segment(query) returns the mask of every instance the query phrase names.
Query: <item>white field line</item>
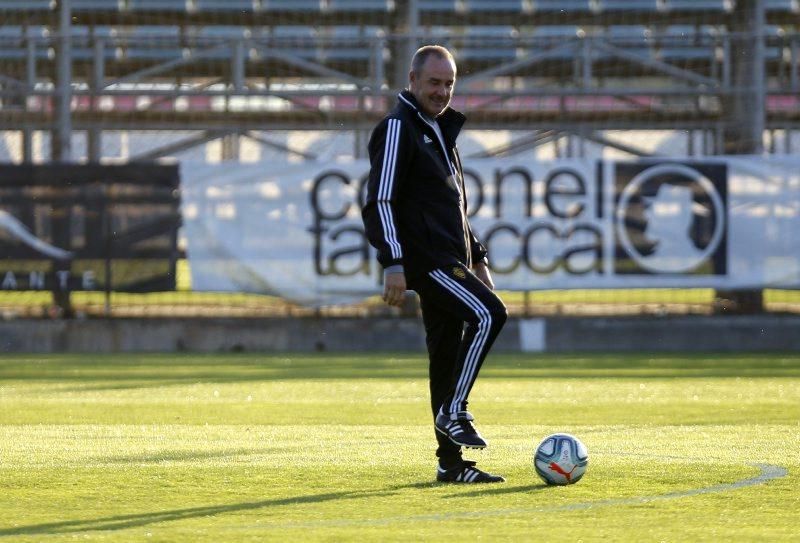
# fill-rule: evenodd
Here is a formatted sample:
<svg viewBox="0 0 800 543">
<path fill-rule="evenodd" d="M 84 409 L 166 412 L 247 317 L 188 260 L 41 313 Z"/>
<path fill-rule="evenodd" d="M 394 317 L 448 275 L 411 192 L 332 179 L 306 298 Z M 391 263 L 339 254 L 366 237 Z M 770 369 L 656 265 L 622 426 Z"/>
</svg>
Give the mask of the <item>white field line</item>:
<svg viewBox="0 0 800 543">
<path fill-rule="evenodd" d="M 435 514 L 383 517 L 385 518 L 324 520 L 313 522 L 291 523 L 275 523 L 251 525 L 240 529 L 250 529 L 254 528 L 271 529 L 318 528 L 348 526 L 377 526 L 401 523 L 426 522 L 437 522 L 465 518 L 503 517 L 532 513 L 585 510 L 603 507 L 637 505 L 653 502 L 677 499 L 701 495 L 728 492 L 744 488 L 763 484 L 775 479 L 782 478 L 788 474 L 788 470 L 779 466 L 758 463 L 749 465 L 759 468 L 759 474 L 750 478 L 728 483 L 655 495 L 593 501 L 551 506 L 541 506 L 520 508 L 496 509 L 489 511 L 457 511 Z M 486 490 L 497 489 L 497 485 L 485 485 Z M 482 485 L 468 485 L 468 488 L 478 490 Z"/>
</svg>

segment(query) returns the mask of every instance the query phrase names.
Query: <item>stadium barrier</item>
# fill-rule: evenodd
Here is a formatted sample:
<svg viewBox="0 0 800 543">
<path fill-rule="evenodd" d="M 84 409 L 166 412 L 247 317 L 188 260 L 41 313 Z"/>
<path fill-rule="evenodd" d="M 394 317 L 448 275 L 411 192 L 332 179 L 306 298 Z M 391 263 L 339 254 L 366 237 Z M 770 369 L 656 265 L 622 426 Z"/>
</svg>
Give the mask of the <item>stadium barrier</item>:
<svg viewBox="0 0 800 543">
<path fill-rule="evenodd" d="M 235 319 L 134 318 L 130 319 L 49 320 L 0 321 L 0 353 L 37 353 L 60 352 L 83 353 L 148 352 L 360 352 L 413 351 L 423 356 L 425 348 L 424 330 L 420 318 L 341 318 L 333 319 L 257 318 Z M 571 352 L 696 352 L 700 353 L 773 352 L 800 351 L 800 336 L 796 332 L 800 323 L 799 316 L 761 315 L 757 316 L 676 316 L 653 318 L 511 318 L 494 344 L 497 352 L 559 353 Z"/>
</svg>

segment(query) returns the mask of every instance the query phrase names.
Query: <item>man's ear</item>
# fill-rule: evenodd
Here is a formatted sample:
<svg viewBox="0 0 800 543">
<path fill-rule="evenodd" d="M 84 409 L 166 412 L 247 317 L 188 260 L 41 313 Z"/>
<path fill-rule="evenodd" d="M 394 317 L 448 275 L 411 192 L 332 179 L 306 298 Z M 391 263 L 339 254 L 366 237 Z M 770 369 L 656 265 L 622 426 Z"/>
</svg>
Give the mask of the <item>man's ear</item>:
<svg viewBox="0 0 800 543">
<path fill-rule="evenodd" d="M 416 81 L 416 75 L 414 71 L 413 70 L 409 72 L 409 82 L 411 83 L 415 83 Z"/>
</svg>

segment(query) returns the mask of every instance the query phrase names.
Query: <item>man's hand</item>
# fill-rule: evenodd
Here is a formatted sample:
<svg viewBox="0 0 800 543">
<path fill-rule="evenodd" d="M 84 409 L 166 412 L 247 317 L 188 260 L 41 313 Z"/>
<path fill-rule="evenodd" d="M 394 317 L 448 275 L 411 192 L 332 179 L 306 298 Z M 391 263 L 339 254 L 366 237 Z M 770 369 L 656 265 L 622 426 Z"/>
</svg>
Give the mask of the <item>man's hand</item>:
<svg viewBox="0 0 800 543">
<path fill-rule="evenodd" d="M 494 289 L 494 285 L 488 266 L 483 262 L 478 262 L 473 268 L 473 272 L 488 288 L 492 290 Z"/>
<path fill-rule="evenodd" d="M 383 300 L 389 305 L 399 307 L 403 300 L 405 292 L 407 289 L 406 280 L 404 272 L 386 273 L 383 296 Z"/>
</svg>

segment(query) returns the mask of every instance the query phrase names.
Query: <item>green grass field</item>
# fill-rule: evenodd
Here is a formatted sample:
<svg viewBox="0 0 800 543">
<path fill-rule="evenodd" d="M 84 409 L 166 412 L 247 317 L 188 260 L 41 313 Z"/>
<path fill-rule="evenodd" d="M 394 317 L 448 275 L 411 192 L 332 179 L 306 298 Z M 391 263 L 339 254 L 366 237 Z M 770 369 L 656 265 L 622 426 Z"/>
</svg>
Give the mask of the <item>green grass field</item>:
<svg viewBox="0 0 800 543">
<path fill-rule="evenodd" d="M 454 539 L 504 541 L 797 541 L 800 533 L 800 355 L 634 356 L 491 356 L 473 392 L 471 409 L 490 448 L 468 455 L 488 470 L 507 476 L 503 485 L 434 484 L 433 436 L 427 397 L 426 362 L 421 354 L 353 355 L 225 355 L 3 356 L 0 360 L 0 541 L 406 541 Z M 590 466 L 580 483 L 567 487 L 545 487 L 530 467 L 533 448 L 543 436 L 558 431 L 574 432 L 590 449 Z"/>
</svg>

